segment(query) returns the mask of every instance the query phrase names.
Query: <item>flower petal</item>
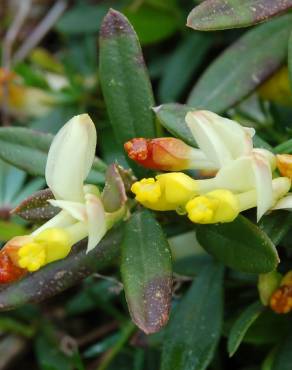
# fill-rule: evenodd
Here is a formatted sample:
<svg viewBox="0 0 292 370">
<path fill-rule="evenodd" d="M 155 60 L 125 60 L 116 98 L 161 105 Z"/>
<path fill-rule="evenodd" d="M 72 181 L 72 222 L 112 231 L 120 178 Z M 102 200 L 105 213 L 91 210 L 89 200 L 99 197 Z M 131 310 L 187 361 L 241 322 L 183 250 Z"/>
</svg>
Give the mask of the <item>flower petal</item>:
<svg viewBox="0 0 292 370">
<path fill-rule="evenodd" d="M 96 247 L 105 234 L 107 230 L 106 225 L 105 213 L 103 205 L 99 198 L 92 194 L 85 194 L 86 201 L 86 205 L 88 220 L 88 239 L 87 252 L 91 251 L 92 249 Z"/>
<path fill-rule="evenodd" d="M 252 167 L 252 158 L 249 156 L 245 156 L 231 162 L 219 170 L 215 178 L 215 184 L 217 188 L 222 188 L 227 189 L 234 192 L 243 192 L 248 191 L 253 189 L 255 184 L 254 179 L 254 175 Z"/>
<path fill-rule="evenodd" d="M 186 121 L 199 146 L 205 153 L 207 157 L 220 167 L 241 156 L 250 154 L 252 147 L 252 139 L 253 131 L 247 129 L 236 122 L 220 116 L 212 112 L 206 111 L 196 111 L 187 113 Z"/>
<path fill-rule="evenodd" d="M 263 156 L 259 154 L 255 154 L 251 157 L 253 158 L 252 167 L 254 175 L 255 186 L 257 197 L 257 221 L 261 220 L 260 219 L 268 209 L 272 207 L 273 203 L 272 173 L 270 165 L 267 159 Z"/>
<path fill-rule="evenodd" d="M 281 209 L 292 210 L 292 195 L 290 192 L 290 194 L 285 197 L 284 197 L 277 202 L 276 205 L 271 209 L 273 210 L 277 210 Z"/>
<path fill-rule="evenodd" d="M 77 202 L 66 201 L 60 200 L 48 200 L 49 203 L 55 207 L 58 207 L 64 210 L 75 219 L 81 221 L 86 221 L 87 218 L 86 213 L 86 208 L 84 204 Z"/>
<path fill-rule="evenodd" d="M 65 211 L 61 211 L 55 216 L 40 227 L 35 230 L 31 235 L 36 236 L 34 235 L 38 235 L 41 232 L 49 228 L 63 228 L 72 225 L 72 224 L 77 221 L 70 215 Z"/>
<path fill-rule="evenodd" d="M 84 199 L 83 192 L 83 183 L 89 172 L 95 156 L 96 138 L 96 130 L 93 122 L 87 114 L 83 114 L 74 117 L 64 125 L 55 137 L 49 151 L 46 168 L 46 182 L 53 192 L 56 199 L 76 201 L 81 201 Z"/>
</svg>

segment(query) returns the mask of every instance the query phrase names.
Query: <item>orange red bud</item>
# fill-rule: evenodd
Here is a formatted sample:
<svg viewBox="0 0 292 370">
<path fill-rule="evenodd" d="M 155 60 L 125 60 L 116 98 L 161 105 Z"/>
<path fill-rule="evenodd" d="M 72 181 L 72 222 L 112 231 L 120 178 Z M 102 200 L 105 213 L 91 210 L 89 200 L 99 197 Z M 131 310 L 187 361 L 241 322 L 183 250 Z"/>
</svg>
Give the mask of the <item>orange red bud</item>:
<svg viewBox="0 0 292 370">
<path fill-rule="evenodd" d="M 153 139 L 135 138 L 125 143 L 124 146 L 125 150 L 130 158 L 144 167 L 155 170 L 172 171 L 177 171 L 184 170 L 189 168 L 190 157 L 192 148 L 179 139 L 169 137 L 167 138 L 157 138 Z"/>
<path fill-rule="evenodd" d="M 28 236 L 19 236 L 21 237 L 16 237 L 12 239 L 1 249 L 0 254 L 0 284 L 12 283 L 20 279 L 29 272 L 28 271 L 18 266 L 18 250 L 23 244 L 25 242 L 31 238 Z"/>
<path fill-rule="evenodd" d="M 270 302 L 270 306 L 273 311 L 279 314 L 284 314 L 289 313 L 292 309 L 292 273 L 288 272 L 284 277 L 281 282 L 281 284 L 279 288 L 275 290 L 271 297 Z"/>
<path fill-rule="evenodd" d="M 281 175 L 288 178 L 292 179 L 292 155 L 290 154 L 282 154 L 276 156 L 276 161 L 277 167 Z"/>
<path fill-rule="evenodd" d="M 283 314 L 288 313 L 292 310 L 292 286 L 284 285 L 278 288 L 273 294 L 270 301 L 270 306 L 273 311 L 279 314 Z"/>
<path fill-rule="evenodd" d="M 0 252 L 0 284 L 2 284 L 14 282 L 18 280 L 27 274 L 27 270 L 19 267 L 14 264 L 11 258 L 7 249 L 2 249 Z"/>
</svg>

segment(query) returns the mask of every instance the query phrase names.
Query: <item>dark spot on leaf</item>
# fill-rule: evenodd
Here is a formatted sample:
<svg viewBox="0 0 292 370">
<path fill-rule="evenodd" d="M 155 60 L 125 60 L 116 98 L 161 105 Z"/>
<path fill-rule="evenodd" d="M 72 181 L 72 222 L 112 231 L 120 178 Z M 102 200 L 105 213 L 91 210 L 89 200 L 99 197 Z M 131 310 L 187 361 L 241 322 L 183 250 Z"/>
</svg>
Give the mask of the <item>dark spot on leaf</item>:
<svg viewBox="0 0 292 370">
<path fill-rule="evenodd" d="M 125 34 L 133 34 L 133 29 L 129 23 L 126 17 L 124 16 L 119 12 L 113 9 L 110 9 L 103 21 L 100 31 L 100 37 L 103 38 L 109 38 L 114 37 Z"/>
<path fill-rule="evenodd" d="M 168 320 L 171 302 L 172 284 L 172 279 L 169 275 L 152 279 L 145 287 L 143 301 L 144 299 L 143 306 L 145 311 L 141 316 L 141 313 L 137 307 L 130 306 L 132 317 L 139 328 L 147 334 L 155 333 L 165 326 Z"/>
<path fill-rule="evenodd" d="M 54 195 L 50 189 L 45 189 L 37 192 L 31 196 L 27 198 L 18 206 L 11 213 L 16 214 L 26 220 L 32 222 L 43 222 L 50 219 L 56 215 L 60 210 L 60 209 L 49 204 L 48 201 L 50 199 L 54 199 Z"/>
</svg>

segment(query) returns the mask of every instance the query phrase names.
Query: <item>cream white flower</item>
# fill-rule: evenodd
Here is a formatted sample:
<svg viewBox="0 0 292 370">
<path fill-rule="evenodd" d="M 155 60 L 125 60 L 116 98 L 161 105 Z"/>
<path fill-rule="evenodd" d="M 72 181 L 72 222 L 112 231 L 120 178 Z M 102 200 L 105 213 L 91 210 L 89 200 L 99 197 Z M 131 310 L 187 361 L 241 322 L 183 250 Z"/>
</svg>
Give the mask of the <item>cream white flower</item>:
<svg viewBox="0 0 292 370">
<path fill-rule="evenodd" d="M 257 219 L 259 220 L 265 212 L 274 205 L 275 199 L 273 194 L 272 177 L 272 172 L 275 168 L 275 156 L 267 150 L 253 148 L 252 138 L 255 132 L 253 129 L 242 126 L 236 122 L 226 118 L 221 117 L 214 113 L 207 111 L 195 111 L 186 113 L 186 121 L 188 126 L 200 148 L 208 160 L 212 162 L 219 170 L 210 185 L 210 190 L 221 188 L 229 190 L 236 193 L 246 192 L 255 189 L 257 196 Z"/>
<path fill-rule="evenodd" d="M 17 238 L 17 244 L 18 252 L 16 260 L 17 265 L 30 271 L 35 271 L 47 263 L 66 257 L 74 244 L 83 239 L 88 237 L 87 252 L 91 251 L 101 240 L 109 228 L 124 216 L 125 210 L 124 205 L 115 212 L 107 213 L 102 202 L 99 190 L 95 185 L 84 184 L 94 160 L 96 144 L 96 130 L 93 122 L 87 114 L 83 114 L 74 117 L 62 127 L 55 137 L 49 150 L 46 168 L 46 182 L 56 198 L 49 201 L 52 205 L 61 209 L 57 215 L 36 230 L 29 236 Z M 14 244 L 13 238 L 8 244 Z"/>
</svg>

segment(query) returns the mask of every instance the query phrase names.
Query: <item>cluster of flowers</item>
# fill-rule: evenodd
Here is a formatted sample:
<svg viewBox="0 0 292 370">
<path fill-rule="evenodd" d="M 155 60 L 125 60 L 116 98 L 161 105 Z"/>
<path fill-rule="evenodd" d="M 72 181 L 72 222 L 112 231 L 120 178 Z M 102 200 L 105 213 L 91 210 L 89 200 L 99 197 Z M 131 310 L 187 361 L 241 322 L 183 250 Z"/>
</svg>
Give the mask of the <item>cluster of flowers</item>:
<svg viewBox="0 0 292 370">
<path fill-rule="evenodd" d="M 70 253 L 72 246 L 84 238 L 88 238 L 87 253 L 94 248 L 113 225 L 124 217 L 126 213 L 125 205 L 113 212 L 106 212 L 98 186 L 83 183 L 91 170 L 94 159 L 97 139 L 95 125 L 87 114 L 83 114 L 74 117 L 64 125 L 55 137 L 49 151 L 46 167 L 46 181 L 54 196 L 49 202 L 61 210 L 57 215 L 37 229 L 30 235 L 18 236 L 10 240 L 0 251 L 0 283 L 14 282 L 28 273 L 36 271 L 47 264 L 66 257 Z"/>
<path fill-rule="evenodd" d="M 292 194 L 288 194 L 291 184 L 291 159 L 289 155 L 276 156 L 268 150 L 253 147 L 254 130 L 207 111 L 194 111 L 186 114 L 186 123 L 199 148 L 194 148 L 175 138 L 158 138 L 154 139 L 136 138 L 124 144 L 129 157 L 145 167 L 160 171 L 173 171 L 135 182 L 131 188 L 138 202 L 148 208 L 159 211 L 175 211 L 182 215 L 187 215 L 192 222 L 207 224 L 211 223 L 230 222 L 242 211 L 256 207 L 258 220 L 267 212 L 277 209 L 292 208 Z M 121 204 L 115 211 L 109 212 L 105 206 L 102 195 L 96 185 L 84 184 L 94 160 L 96 144 L 96 130 L 94 124 L 86 113 L 72 118 L 56 135 L 49 150 L 46 168 L 46 181 L 54 196 L 49 203 L 61 210 L 57 215 L 29 235 L 14 237 L 0 250 L 0 283 L 7 283 L 16 281 L 28 273 L 36 271 L 49 263 L 66 257 L 70 252 L 73 245 L 83 239 L 88 238 L 87 252 L 92 250 L 114 224 L 125 218 L 128 213 L 126 203 Z M 276 312 L 288 312 L 291 308 L 291 302 L 287 305 L 287 278 L 272 298 L 271 305 Z M 195 170 L 200 179 L 195 179 L 180 171 Z M 283 176 L 278 176 L 279 171 Z"/>
<path fill-rule="evenodd" d="M 162 171 L 174 171 L 160 174 L 154 178 L 145 178 L 133 184 L 132 191 L 136 195 L 136 200 L 146 207 L 158 211 L 168 211 L 173 210 L 180 214 L 185 214 L 193 223 L 207 224 L 233 221 L 241 211 L 257 207 L 257 221 L 267 212 L 277 209 L 287 209 L 292 207 L 292 195 L 288 194 L 291 184 L 289 167 L 284 164 L 290 160 L 289 155 L 275 156 L 271 151 L 260 148 L 254 148 L 252 138 L 255 133 L 253 129 L 242 126 L 236 122 L 208 111 L 189 111 L 185 119 L 190 132 L 198 146 L 198 150 L 175 138 L 159 138 L 153 139 L 135 138 L 124 145 L 129 157 L 145 167 Z M 201 179 L 195 179 L 182 172 L 177 172 L 184 170 L 197 170 Z M 277 176 L 278 169 L 285 176 Z M 209 176 L 202 179 L 202 175 Z"/>
</svg>

